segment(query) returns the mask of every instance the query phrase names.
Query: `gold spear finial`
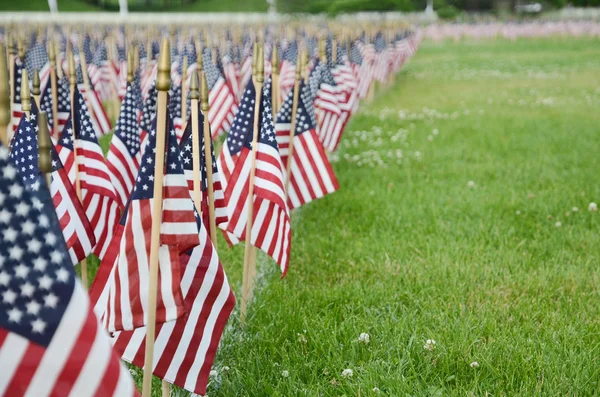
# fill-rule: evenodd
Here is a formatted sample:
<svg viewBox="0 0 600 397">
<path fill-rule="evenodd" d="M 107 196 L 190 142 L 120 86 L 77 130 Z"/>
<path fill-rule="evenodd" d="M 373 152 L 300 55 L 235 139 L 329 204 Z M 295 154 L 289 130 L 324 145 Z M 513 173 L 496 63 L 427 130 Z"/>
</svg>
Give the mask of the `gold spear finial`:
<svg viewBox="0 0 600 397">
<path fill-rule="evenodd" d="M 127 77 L 127 81 L 132 84 L 134 77 L 134 53 L 131 48 L 128 54 L 128 62 Z"/>
<path fill-rule="evenodd" d="M 21 79 L 21 110 L 28 113 L 31 109 L 30 93 L 29 84 L 28 73 L 27 69 L 23 69 Z"/>
<path fill-rule="evenodd" d="M 157 81 L 156 86 L 159 91 L 168 91 L 170 87 L 170 70 L 171 66 L 170 53 L 170 48 L 169 39 L 165 36 L 162 41 L 161 46 L 159 57 L 158 66 Z"/>
<path fill-rule="evenodd" d="M 202 71 L 201 74 L 200 88 L 201 110 L 205 112 L 209 111 L 209 97 L 208 86 L 205 72 Z"/>
<path fill-rule="evenodd" d="M 76 71 L 75 66 L 74 56 L 71 50 L 69 53 L 69 81 L 71 86 L 75 86 L 77 83 Z"/>
<path fill-rule="evenodd" d="M 4 128 L 11 122 L 10 108 L 9 76 L 7 65 L 6 53 L 4 46 L 1 42 L 0 45 L 0 127 Z M 0 131 L 0 136 L 5 137 L 6 131 Z M 6 144 L 8 142 L 2 142 Z"/>
<path fill-rule="evenodd" d="M 258 45 L 257 56 L 256 77 L 256 81 L 261 84 L 264 80 L 264 51 L 262 45 Z"/>
<path fill-rule="evenodd" d="M 190 99 L 200 99 L 199 84 L 198 77 L 198 73 L 192 72 L 192 74 L 190 84 Z"/>
<path fill-rule="evenodd" d="M 8 34 L 7 41 L 7 46 L 9 54 L 15 54 L 15 43 L 14 38 L 12 34 Z"/>
<path fill-rule="evenodd" d="M 33 81 L 32 88 L 32 95 L 37 96 L 39 96 L 41 93 L 40 86 L 40 82 L 39 71 L 36 69 L 34 69 Z"/>
<path fill-rule="evenodd" d="M 56 65 L 56 56 L 54 46 L 52 42 L 50 41 L 49 40 L 48 47 L 48 53 L 51 67 L 54 68 Z"/>
<path fill-rule="evenodd" d="M 38 117 L 38 147 L 39 155 L 38 159 L 39 169 L 42 173 L 48 174 L 52 172 L 51 155 L 50 157 L 51 144 L 50 135 L 48 127 L 48 120 L 46 112 L 39 112 Z"/>
</svg>

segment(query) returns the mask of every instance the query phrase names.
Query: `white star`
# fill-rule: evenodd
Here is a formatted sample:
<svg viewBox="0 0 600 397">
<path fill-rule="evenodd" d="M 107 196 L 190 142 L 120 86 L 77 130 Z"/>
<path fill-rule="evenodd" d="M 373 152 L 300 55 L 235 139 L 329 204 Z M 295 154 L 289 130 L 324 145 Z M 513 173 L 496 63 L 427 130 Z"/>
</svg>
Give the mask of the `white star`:
<svg viewBox="0 0 600 397">
<path fill-rule="evenodd" d="M 48 232 L 45 236 L 45 240 L 48 245 L 52 246 L 56 243 L 57 239 L 56 235 L 51 232 Z"/>
<path fill-rule="evenodd" d="M 56 271 L 57 280 L 63 282 L 67 282 L 69 279 L 69 273 L 66 269 L 62 268 L 60 268 L 60 269 Z"/>
<path fill-rule="evenodd" d="M 46 327 L 46 323 L 39 318 L 38 318 L 31 323 L 32 328 L 32 332 L 34 332 L 42 334 L 44 331 Z"/>
<path fill-rule="evenodd" d="M 43 205 L 41 201 L 38 199 L 34 197 L 32 201 L 33 203 L 34 208 L 40 211 L 43 209 Z"/>
<path fill-rule="evenodd" d="M 13 291 L 9 289 L 3 293 L 3 301 L 7 303 L 8 304 L 13 304 L 17 296 L 17 294 Z"/>
<path fill-rule="evenodd" d="M 10 227 L 4 231 L 4 239 L 8 241 L 12 242 L 16 241 L 17 236 L 17 232 L 11 227 Z"/>
<path fill-rule="evenodd" d="M 56 250 L 50 254 L 51 258 L 51 261 L 58 264 L 62 261 L 63 257 L 63 255 L 60 251 Z"/>
<path fill-rule="evenodd" d="M 7 272 L 3 270 L 4 271 L 0 272 L 0 285 L 2 285 L 7 286 L 9 283 L 11 279 L 11 277 Z"/>
<path fill-rule="evenodd" d="M 29 206 L 25 203 L 21 202 L 16 207 L 16 213 L 22 216 L 26 216 L 28 214 L 29 210 Z"/>
<path fill-rule="evenodd" d="M 26 305 L 27 309 L 27 312 L 31 314 L 36 315 L 38 314 L 40 309 L 41 309 L 41 305 L 37 302 L 35 301 L 31 301 Z"/>
<path fill-rule="evenodd" d="M 41 248 L 42 245 L 37 239 L 33 239 L 27 242 L 28 248 L 29 251 L 33 253 L 37 254 Z"/>
<path fill-rule="evenodd" d="M 44 297 L 44 302 L 45 306 L 48 306 L 52 308 L 55 308 L 58 302 L 58 297 L 52 293 L 50 293 Z"/>
<path fill-rule="evenodd" d="M 28 282 L 27 282 L 21 286 L 21 295 L 28 296 L 26 297 L 31 297 L 33 294 L 35 290 L 34 286 Z"/>
<path fill-rule="evenodd" d="M 17 246 L 15 246 L 10 249 L 9 248 L 10 257 L 16 260 L 20 260 L 21 259 L 23 254 L 23 250 L 19 247 Z"/>
<path fill-rule="evenodd" d="M 46 290 L 50 289 L 51 286 L 53 282 L 53 280 L 45 274 L 40 278 L 39 277 L 38 281 L 40 288 L 46 289 Z"/>
<path fill-rule="evenodd" d="M 16 322 L 14 323 L 19 323 L 22 317 L 22 315 L 23 313 L 15 307 L 8 312 L 9 316 L 9 321 Z"/>
<path fill-rule="evenodd" d="M 49 220 L 47 216 L 45 215 L 40 215 L 39 220 L 38 218 L 40 226 L 44 227 L 45 228 L 49 227 Z"/>
<path fill-rule="evenodd" d="M 24 188 L 16 183 L 10 187 L 10 195 L 16 198 L 20 198 L 22 194 Z M 9 166 L 10 167 L 5 168 L 5 169 L 9 168 L 13 168 Z"/>
<path fill-rule="evenodd" d="M 16 174 L 16 169 L 12 166 L 9 163 L 4 169 L 4 176 L 8 179 L 14 179 Z"/>
<path fill-rule="evenodd" d="M 34 267 L 35 269 L 39 271 L 43 271 L 46 269 L 47 265 L 47 260 L 43 258 L 39 257 L 33 261 Z"/>
<path fill-rule="evenodd" d="M 148 185 L 144 184 L 142 187 L 144 191 L 148 190 L 149 186 L 148 188 Z"/>
</svg>

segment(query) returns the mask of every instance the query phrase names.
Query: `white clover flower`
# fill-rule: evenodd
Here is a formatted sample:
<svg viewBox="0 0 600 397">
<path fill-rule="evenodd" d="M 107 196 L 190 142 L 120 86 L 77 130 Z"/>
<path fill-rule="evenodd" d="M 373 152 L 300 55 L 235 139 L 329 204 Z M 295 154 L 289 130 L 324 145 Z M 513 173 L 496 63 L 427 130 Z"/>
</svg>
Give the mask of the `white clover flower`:
<svg viewBox="0 0 600 397">
<path fill-rule="evenodd" d="M 414 155 L 417 160 L 419 160 L 421 157 L 421 152 L 419 151 L 415 151 Z"/>
<path fill-rule="evenodd" d="M 222 369 L 223 372 L 226 372 L 230 370 L 230 367 L 226 366 L 223 366 Z"/>
<path fill-rule="evenodd" d="M 373 387 L 372 391 L 377 394 L 381 393 L 380 392 L 380 389 L 377 387 Z"/>
<path fill-rule="evenodd" d="M 516 210 L 515 213 L 516 215 L 520 215 L 521 213 L 521 211 L 520 210 Z"/>
<path fill-rule="evenodd" d="M 574 213 L 578 212 L 579 210 L 579 208 L 577 207 L 573 207 L 571 211 Z"/>
<path fill-rule="evenodd" d="M 351 369 L 344 369 L 341 374 L 342 377 L 348 378 L 353 377 L 353 370 Z"/>
<path fill-rule="evenodd" d="M 218 372 L 215 370 L 211 370 L 209 374 L 209 376 L 214 377 L 218 375 Z"/>
<path fill-rule="evenodd" d="M 428 339 L 425 344 L 424 347 L 425 350 L 431 351 L 435 350 L 436 346 L 436 341 L 432 339 Z"/>
<path fill-rule="evenodd" d="M 470 180 L 469 182 L 468 180 L 467 187 L 470 188 L 474 188 L 476 185 L 474 181 Z"/>
<path fill-rule="evenodd" d="M 571 213 L 570 211 L 566 211 L 565 214 L 566 217 L 568 217 L 572 214 Z"/>
<path fill-rule="evenodd" d="M 590 202 L 588 206 L 588 211 L 592 212 L 596 212 L 598 211 L 598 207 L 596 203 L 594 202 Z"/>
<path fill-rule="evenodd" d="M 436 128 L 437 129 L 433 129 L 432 133 L 435 137 L 436 136 L 439 134 L 439 130 Z"/>
<path fill-rule="evenodd" d="M 301 343 L 305 344 L 307 343 L 307 339 L 305 335 L 300 333 L 298 333 L 297 336 L 298 338 L 298 342 Z"/>
<path fill-rule="evenodd" d="M 370 335 L 367 333 L 361 333 L 358 338 L 358 342 L 365 344 L 368 344 L 370 341 Z"/>
<path fill-rule="evenodd" d="M 471 368 L 477 368 L 479 367 L 479 363 L 475 361 L 470 364 Z"/>
<path fill-rule="evenodd" d="M 559 221 L 557 221 L 554 226 L 558 228 L 562 226 L 562 223 Z"/>
<path fill-rule="evenodd" d="M 286 378 L 290 377 L 288 376 L 290 375 L 288 370 L 283 370 L 281 373 L 282 377 Z"/>
<path fill-rule="evenodd" d="M 431 141 L 429 142 L 433 141 L 433 137 L 434 136 L 430 135 L 427 137 L 428 141 Z"/>
</svg>

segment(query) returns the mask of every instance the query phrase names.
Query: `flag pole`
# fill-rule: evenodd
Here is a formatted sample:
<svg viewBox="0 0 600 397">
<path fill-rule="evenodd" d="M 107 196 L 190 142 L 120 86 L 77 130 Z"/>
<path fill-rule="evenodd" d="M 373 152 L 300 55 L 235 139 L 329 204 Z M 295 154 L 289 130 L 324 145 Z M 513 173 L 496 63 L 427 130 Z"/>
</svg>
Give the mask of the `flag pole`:
<svg viewBox="0 0 600 397">
<path fill-rule="evenodd" d="M 286 168 L 286 181 L 285 192 L 286 202 L 289 195 L 289 186 L 291 178 L 291 169 L 294 152 L 294 141 L 296 125 L 296 120 L 298 104 L 299 92 L 299 88 L 301 69 L 300 60 L 301 62 L 302 57 L 298 56 L 296 63 L 295 79 L 293 91 L 293 95 L 292 110 L 290 128 L 288 150 L 288 154 Z"/>
<path fill-rule="evenodd" d="M 187 120 L 187 88 L 186 83 L 187 77 L 188 61 L 188 56 L 184 54 L 182 62 L 181 89 L 181 105 L 182 125 L 184 125 Z"/>
<path fill-rule="evenodd" d="M 201 109 L 204 115 L 204 121 L 203 128 L 205 163 L 207 178 L 207 189 L 209 209 L 209 228 L 211 240 L 216 250 L 217 247 L 217 236 L 216 227 L 215 204 L 214 197 L 213 174 L 212 149 L 212 141 L 208 116 L 209 110 L 209 99 L 208 87 L 205 73 L 203 70 L 201 74 L 200 91 Z"/>
<path fill-rule="evenodd" d="M 3 43 L 0 43 L 0 142 L 5 145 L 8 145 L 7 134 L 11 119 L 10 105 L 9 72 L 8 74 L 6 51 Z"/>
<path fill-rule="evenodd" d="M 76 131 L 75 112 L 75 93 L 77 88 L 76 85 L 77 77 L 76 79 L 75 63 L 72 51 L 69 54 L 69 72 L 71 96 L 71 120 L 73 144 L 75 175 L 75 184 L 77 196 L 81 202 L 82 199 L 81 186 L 79 171 L 79 162 L 77 146 L 77 139 L 78 131 Z M 81 280 L 83 285 L 86 290 L 88 289 L 87 262 L 87 258 L 85 258 L 80 262 L 81 268 Z"/>
<path fill-rule="evenodd" d="M 21 83 L 21 109 L 25 116 L 29 120 L 31 108 L 31 98 L 29 86 L 28 72 L 25 68 L 22 70 Z"/>
<path fill-rule="evenodd" d="M 245 323 L 248 302 L 251 298 L 254 280 L 253 276 L 256 270 L 256 249 L 252 244 L 251 237 L 252 233 L 254 196 L 254 183 L 256 167 L 256 161 L 259 132 L 260 105 L 262 98 L 262 85 L 264 77 L 264 55 L 262 47 L 258 47 L 256 61 L 255 90 L 256 90 L 254 116 L 254 130 L 252 145 L 252 156 L 249 180 L 248 197 L 248 209 L 246 230 L 242 293 L 241 312 L 241 322 Z"/>
<path fill-rule="evenodd" d="M 199 106 L 199 99 L 200 95 L 199 90 L 198 76 L 197 73 L 193 73 L 191 79 L 190 87 L 191 109 L 191 117 L 190 121 L 192 129 L 192 155 L 193 177 L 193 200 L 197 211 L 201 215 L 201 204 L 202 200 L 201 193 L 201 187 L 202 181 L 200 165 L 200 143 L 199 120 L 199 114 L 198 110 Z"/>
<path fill-rule="evenodd" d="M 44 173 L 48 188 L 50 190 L 52 168 L 50 152 L 51 148 L 51 144 L 50 135 L 48 127 L 48 122 L 47 113 L 40 111 L 38 114 L 38 118 L 37 122 L 38 126 L 38 150 L 39 154 L 38 161 L 40 172 Z"/>
<path fill-rule="evenodd" d="M 40 93 L 41 95 L 40 86 L 40 82 L 39 71 L 36 69 L 34 69 L 33 79 L 32 86 L 32 95 L 34 99 L 35 103 L 39 110 L 40 106 Z"/>
<path fill-rule="evenodd" d="M 9 55 L 8 59 L 9 65 L 9 79 L 10 91 L 10 109 L 12 113 L 14 101 L 14 90 L 13 83 L 14 85 L 15 64 L 14 66 L 15 60 L 15 43 L 13 35 L 9 35 L 9 39 L 8 48 Z M 11 115 L 10 123 L 11 131 L 7 133 L 7 140 L 9 143 L 12 133 L 12 114 Z"/>
<path fill-rule="evenodd" d="M 167 119 L 168 93 L 170 86 L 170 48 L 168 38 L 163 38 L 159 58 L 156 85 L 158 91 L 157 108 L 156 148 L 155 153 L 154 190 L 154 203 L 152 217 L 152 229 L 150 251 L 149 276 L 149 291 L 147 307 L 148 316 L 146 327 L 145 356 L 143 376 L 143 382 L 142 397 L 150 397 L 152 385 L 153 361 L 156 323 L 158 269 L 159 265 L 158 256 L 160 241 L 160 231 L 162 211 L 164 167 L 165 155 L 165 143 Z"/>
<path fill-rule="evenodd" d="M 58 92 L 57 79 L 56 60 L 56 56 L 53 43 L 50 41 L 48 44 L 48 48 L 50 64 L 50 78 L 52 101 L 52 107 L 53 121 L 52 132 L 54 136 L 58 138 L 58 127 L 59 123 L 57 113 L 58 115 Z"/>
<path fill-rule="evenodd" d="M 272 69 L 272 96 L 271 94 L 273 120 L 275 120 L 280 108 L 280 91 L 279 87 L 280 83 L 279 68 L 279 58 L 278 51 L 275 41 L 273 44 L 272 59 L 271 58 Z"/>
</svg>

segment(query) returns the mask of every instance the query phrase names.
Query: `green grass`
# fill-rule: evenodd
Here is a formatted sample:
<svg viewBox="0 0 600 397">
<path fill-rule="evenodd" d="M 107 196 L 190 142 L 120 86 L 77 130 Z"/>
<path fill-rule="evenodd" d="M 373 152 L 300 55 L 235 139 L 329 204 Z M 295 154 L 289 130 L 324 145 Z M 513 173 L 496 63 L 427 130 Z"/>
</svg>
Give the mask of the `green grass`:
<svg viewBox="0 0 600 397">
<path fill-rule="evenodd" d="M 261 264 L 262 274 L 245 328 L 240 326 L 236 312 L 225 335 L 208 395 L 215 396 L 358 396 L 372 396 L 374 386 L 387 396 L 596 396 L 600 388 L 600 298 L 599 294 L 600 214 L 587 212 L 588 202 L 600 202 L 598 140 L 600 121 L 600 48 L 598 41 L 553 39 L 536 41 L 426 44 L 404 69 L 394 85 L 352 119 L 334 165 L 341 185 L 340 191 L 293 214 L 294 231 L 290 273 L 281 281 L 272 261 Z M 233 287 L 239 297 L 243 248 L 227 249 L 222 240 L 219 250 Z M 356 341 L 362 331 L 371 334 L 367 346 Z M 423 349 L 427 338 L 436 340 L 434 352 Z M 354 370 L 353 378 L 340 377 L 346 367 Z"/>
<path fill-rule="evenodd" d="M 497 41 L 425 44 L 392 85 L 352 119 L 339 150 L 332 158 L 342 189 L 293 213 L 293 243 L 289 274 L 282 281 L 274 263 L 259 253 L 259 278 L 245 327 L 240 325 L 238 310 L 232 315 L 215 363 L 216 376 L 211 377 L 208 396 L 358 396 L 467 396 L 593 396 L 600 391 L 600 217 L 586 209 L 591 201 L 600 202 L 598 135 L 600 123 L 600 47 L 597 40 L 549 40 Z M 241 289 L 243 246 L 228 249 L 220 238 L 219 252 L 238 299 Z M 370 334 L 370 344 L 360 344 L 356 338 L 363 332 Z M 424 349 L 427 338 L 437 341 L 434 352 Z M 351 379 L 340 376 L 345 368 L 354 370 Z M 154 396 L 160 396 L 160 385 L 155 378 Z M 188 396 L 186 392 L 176 389 L 173 396 Z"/>
</svg>

